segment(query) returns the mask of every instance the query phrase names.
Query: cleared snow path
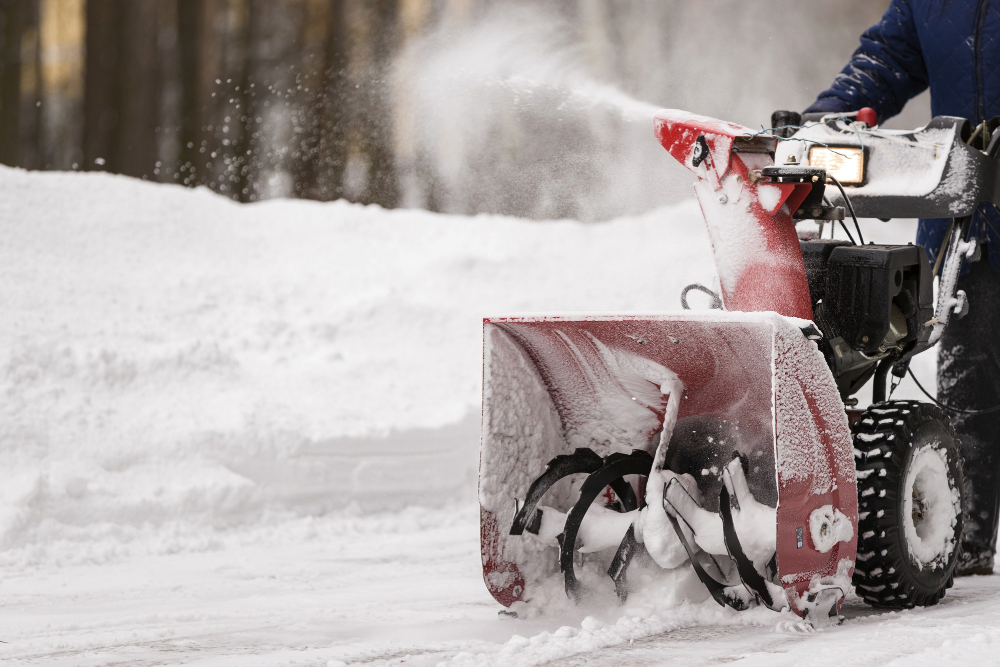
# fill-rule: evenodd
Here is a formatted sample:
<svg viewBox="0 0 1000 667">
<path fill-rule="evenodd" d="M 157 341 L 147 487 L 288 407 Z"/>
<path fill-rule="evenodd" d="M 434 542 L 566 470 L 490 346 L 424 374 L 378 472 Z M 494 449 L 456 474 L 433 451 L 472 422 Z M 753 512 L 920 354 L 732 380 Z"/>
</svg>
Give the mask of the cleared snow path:
<svg viewBox="0 0 1000 667">
<path fill-rule="evenodd" d="M 630 607 L 601 614 L 580 608 L 526 621 L 501 620 L 481 581 L 475 497 L 482 315 L 520 312 L 676 310 L 680 287 L 695 280 L 711 285 L 714 272 L 695 203 L 608 223 L 536 222 L 289 201 L 240 206 L 210 194 L 98 174 L 32 174 L 0 167 L 0 556 L 0 658 L 5 664 L 84 665 L 498 664 L 695 664 L 711 662 L 839 664 L 989 661 L 1000 638 L 1000 584 L 993 577 L 963 582 L 935 609 L 881 616 L 852 601 L 845 625 L 809 635 L 794 634 L 794 618 L 760 611 L 739 615 L 705 602 Z"/>
<path fill-rule="evenodd" d="M 479 576 L 476 515 L 468 509 L 419 510 L 412 508 L 393 516 L 305 520 L 218 536 L 211 545 L 174 554 L 137 556 L 96 564 L 37 567 L 6 575 L 0 590 L 3 646 L 0 655 L 6 664 L 57 665 L 158 665 L 251 666 L 348 664 L 473 665 L 697 665 L 723 662 L 744 665 L 884 665 L 992 664 L 1000 639 L 1000 576 L 961 580 L 938 608 L 881 614 L 854 599 L 844 608 L 848 618 L 842 626 L 802 635 L 790 616 L 759 612 L 739 614 L 718 608 L 713 602 L 684 606 L 642 619 L 584 619 L 584 613 L 523 621 L 500 620 Z"/>
</svg>

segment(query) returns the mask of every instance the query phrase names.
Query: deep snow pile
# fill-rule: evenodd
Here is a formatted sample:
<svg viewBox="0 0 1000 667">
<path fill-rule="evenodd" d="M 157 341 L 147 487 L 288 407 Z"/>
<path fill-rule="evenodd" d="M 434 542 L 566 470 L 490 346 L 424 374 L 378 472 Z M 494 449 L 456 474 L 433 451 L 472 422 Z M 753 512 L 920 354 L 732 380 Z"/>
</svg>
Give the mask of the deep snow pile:
<svg viewBox="0 0 1000 667">
<path fill-rule="evenodd" d="M 620 645 L 678 628 L 705 627 L 697 659 L 731 652 L 712 626 L 749 626 L 740 643 L 772 646 L 767 629 L 788 621 L 769 612 L 735 615 L 708 602 L 672 608 L 708 596 L 682 571 L 673 590 L 636 595 L 628 607 L 585 620 L 591 609 L 569 609 L 515 624 L 501 622 L 481 580 L 476 507 L 483 315 L 532 312 L 676 310 L 681 286 L 696 281 L 712 285 L 714 271 L 702 219 L 695 202 L 601 224 L 454 216 L 289 200 L 242 206 L 211 194 L 99 174 L 32 174 L 0 167 L 0 470 L 0 640 L 0 658 L 38 664 L 160 664 L 189 658 L 203 665 L 367 662 L 532 664 Z M 991 631 L 976 636 L 942 604 L 952 639 L 977 642 L 974 653 L 1000 637 Z M 877 651 L 896 653 L 871 629 L 859 634 Z M 978 605 L 989 603 L 959 586 L 958 599 Z M 926 380 L 934 365 L 928 356 L 917 369 Z M 923 635 L 909 647 L 921 651 L 935 638 Z M 987 626 L 1000 616 L 992 607 L 982 610 Z M 970 656 L 964 648 L 928 654 Z M 599 664 L 618 659 L 599 651 Z"/>
<path fill-rule="evenodd" d="M 0 300 L 5 314 L 0 332 L 0 466 L 8 473 L 0 491 L 0 547 L 34 546 L 65 538 L 92 542 L 103 532 L 125 541 L 134 532 L 166 525 L 233 525 L 288 511 L 300 515 L 357 504 L 363 511 L 473 499 L 478 452 L 482 316 L 514 312 L 660 310 L 677 308 L 680 287 L 694 279 L 710 284 L 714 275 L 699 214 L 694 204 L 604 224 L 532 223 L 501 217 L 463 217 L 285 200 L 243 207 L 213 194 L 95 174 L 32 174 L 6 169 L 0 172 Z"/>
</svg>

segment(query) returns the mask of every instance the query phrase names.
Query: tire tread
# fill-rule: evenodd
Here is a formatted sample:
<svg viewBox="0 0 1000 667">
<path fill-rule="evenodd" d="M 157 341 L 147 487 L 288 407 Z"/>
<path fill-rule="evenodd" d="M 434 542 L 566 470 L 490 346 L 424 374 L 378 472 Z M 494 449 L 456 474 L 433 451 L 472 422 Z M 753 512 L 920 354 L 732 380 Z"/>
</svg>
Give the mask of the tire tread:
<svg viewBox="0 0 1000 667">
<path fill-rule="evenodd" d="M 946 427 L 957 443 L 955 434 L 943 412 L 935 406 L 915 401 L 889 401 L 871 406 L 853 426 L 855 464 L 858 480 L 859 512 L 857 558 L 853 581 L 859 595 L 868 603 L 878 607 L 901 608 L 934 605 L 943 597 L 954 580 L 950 572 L 947 582 L 937 590 L 930 590 L 914 581 L 908 574 L 908 564 L 903 562 L 904 555 L 897 546 L 900 542 L 897 521 L 897 498 L 901 472 L 908 455 L 912 437 L 916 429 L 930 421 L 938 421 Z M 960 472 L 962 460 L 959 455 L 955 460 Z M 953 570 L 956 560 L 954 556 L 949 567 Z"/>
</svg>

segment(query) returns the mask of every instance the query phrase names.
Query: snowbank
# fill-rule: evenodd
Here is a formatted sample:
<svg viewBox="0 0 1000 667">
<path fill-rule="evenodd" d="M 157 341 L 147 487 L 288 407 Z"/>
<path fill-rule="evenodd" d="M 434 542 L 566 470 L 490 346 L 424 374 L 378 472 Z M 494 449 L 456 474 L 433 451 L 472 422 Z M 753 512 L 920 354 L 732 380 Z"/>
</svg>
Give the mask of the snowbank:
<svg viewBox="0 0 1000 667">
<path fill-rule="evenodd" d="M 711 284 L 714 273 L 699 212 L 693 203 L 611 223 L 529 222 L 503 217 L 461 217 L 333 203 L 281 201 L 242 206 L 212 194 L 100 174 L 37 174 L 0 169 L 0 302 L 5 307 L 0 341 L 0 464 L 7 474 L 0 488 L 0 548 L 62 539 L 89 539 L 175 525 L 227 526 L 287 513 L 303 515 L 351 506 L 373 510 L 473 499 L 478 456 L 481 367 L 481 319 L 484 315 L 554 311 L 676 310 L 680 288 L 692 280 Z"/>
</svg>

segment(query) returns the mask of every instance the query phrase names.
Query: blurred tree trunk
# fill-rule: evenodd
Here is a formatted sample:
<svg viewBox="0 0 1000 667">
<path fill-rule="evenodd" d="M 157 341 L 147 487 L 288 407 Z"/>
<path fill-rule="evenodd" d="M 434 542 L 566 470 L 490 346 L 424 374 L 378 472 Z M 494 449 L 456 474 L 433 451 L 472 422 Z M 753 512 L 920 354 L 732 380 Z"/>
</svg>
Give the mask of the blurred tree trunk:
<svg viewBox="0 0 1000 667">
<path fill-rule="evenodd" d="M 160 76 L 156 0 L 87 0 L 86 83 L 84 106 L 84 151 L 86 168 L 96 168 L 138 177 L 147 177 L 153 174 L 157 157 L 156 131 L 159 115 Z"/>
<path fill-rule="evenodd" d="M 304 10 L 304 19 L 299 26 L 298 40 L 301 45 L 300 70 L 297 80 L 298 85 L 305 93 L 304 99 L 300 99 L 295 111 L 299 127 L 295 141 L 292 172 L 296 196 L 317 199 L 318 154 L 322 131 L 323 109 L 323 96 L 326 83 L 326 36 L 329 30 L 331 3 L 327 0 L 300 0 Z"/>
<path fill-rule="evenodd" d="M 377 204 L 387 208 L 395 207 L 399 194 L 394 168 L 392 116 L 390 110 L 391 98 L 387 84 L 396 35 L 397 0 L 350 0 L 347 20 L 349 31 L 348 79 L 352 94 L 347 142 L 347 159 L 343 182 L 343 192 L 350 200 Z"/>
<path fill-rule="evenodd" d="M 389 208 L 397 206 L 399 192 L 395 172 L 394 148 L 390 90 L 388 84 L 391 79 L 391 66 L 397 38 L 397 0 L 373 0 L 375 27 L 373 41 L 375 68 L 367 115 L 370 125 L 367 133 L 366 148 L 371 160 L 371 169 L 365 201 Z"/>
<path fill-rule="evenodd" d="M 414 82 L 420 72 L 418 56 L 412 48 L 426 28 L 432 12 L 431 2 L 427 0 L 399 0 L 398 32 L 399 36 L 398 53 L 394 60 L 391 84 L 395 173 L 399 191 L 399 205 L 409 208 L 433 208 L 436 204 L 435 182 L 433 170 L 428 168 L 418 138 Z"/>
<path fill-rule="evenodd" d="M 20 142 L 21 72 L 21 42 L 24 29 L 26 3 L 18 0 L 4 2 L 0 11 L 0 19 L 3 23 L 0 33 L 1 42 L 0 47 L 0 162 L 9 165 L 20 165 Z"/>
<path fill-rule="evenodd" d="M 158 152 L 156 137 L 160 106 L 160 80 L 157 0 L 119 0 L 119 11 L 123 17 L 121 35 L 119 83 L 121 92 L 119 96 L 118 124 L 114 156 L 120 173 L 140 177 L 152 176 Z"/>
<path fill-rule="evenodd" d="M 158 93 L 154 101 L 157 109 L 155 116 L 156 124 L 153 129 L 156 156 L 152 177 L 161 182 L 175 181 L 179 173 L 169 174 L 171 167 L 180 163 L 181 106 L 180 102 L 181 90 L 180 54 L 179 49 L 180 28 L 178 22 L 178 3 L 184 0 L 156 0 L 156 82 Z"/>
<path fill-rule="evenodd" d="M 214 134 L 209 128 L 217 124 L 221 98 L 217 96 L 222 90 L 216 82 L 222 74 L 221 62 L 222 58 L 221 41 L 224 25 L 225 0 L 177 0 L 177 21 L 178 29 L 177 52 L 179 79 L 179 99 L 178 162 L 186 184 L 193 185 L 213 183 L 213 167 Z"/>
<path fill-rule="evenodd" d="M 254 120 L 251 112 L 252 96 L 251 86 L 255 64 L 254 40 L 258 32 L 259 0 L 237 0 L 240 23 L 238 39 L 233 44 L 237 52 L 235 59 L 238 64 L 234 99 L 235 103 L 228 125 L 234 132 L 232 158 L 230 169 L 230 179 L 234 199 L 243 202 L 252 201 L 255 186 L 254 179 L 255 166 L 253 156 L 254 140 Z"/>
<path fill-rule="evenodd" d="M 42 124 L 41 96 L 42 92 L 41 64 L 41 48 L 39 14 L 40 0 L 8 0 L 8 6 L 16 4 L 20 5 L 20 84 L 18 94 L 20 109 L 19 117 L 17 165 L 29 169 L 38 169 L 43 166 L 41 158 Z"/>
<path fill-rule="evenodd" d="M 84 113 L 84 169 L 114 170 L 116 165 L 111 164 L 113 153 L 114 135 L 118 121 L 118 86 L 117 78 L 119 54 L 118 36 L 120 29 L 116 0 L 88 0 L 86 4 L 86 47 Z"/>
<path fill-rule="evenodd" d="M 179 117 L 180 125 L 178 134 L 179 150 L 179 164 L 199 175 L 205 171 L 199 168 L 198 149 L 200 144 L 201 104 L 199 97 L 199 47 L 205 32 L 205 4 L 196 0 L 177 0 L 177 46 L 180 95 L 179 106 Z"/>
<path fill-rule="evenodd" d="M 197 78 L 195 92 L 197 101 L 195 142 L 200 160 L 197 164 L 200 170 L 198 182 L 203 184 L 212 182 L 216 160 L 212 154 L 218 155 L 218 146 L 214 138 L 214 128 L 219 123 L 223 99 L 220 86 L 217 82 L 221 80 L 223 63 L 222 56 L 222 43 L 224 35 L 224 22 L 223 7 L 225 0 L 202 0 L 200 7 L 200 25 L 197 67 Z"/>
<path fill-rule="evenodd" d="M 207 150 L 206 127 L 211 123 L 213 106 L 211 96 L 212 84 L 218 73 L 218 37 L 215 25 L 219 11 L 218 3 L 213 0 L 177 0 L 177 58 L 179 81 L 178 122 L 179 167 L 186 175 L 184 182 L 191 185 L 206 183 L 209 175 Z M 206 73 L 209 78 L 206 86 Z"/>
<path fill-rule="evenodd" d="M 318 180 L 322 199 L 335 199 L 343 196 L 344 173 L 347 161 L 347 128 L 349 104 L 349 93 L 347 76 L 348 58 L 348 42 L 344 1 L 332 0 L 325 49 L 324 75 L 322 132 L 318 155 Z"/>
<path fill-rule="evenodd" d="M 85 0 L 36 0 L 38 5 L 40 32 L 36 53 L 37 97 L 34 111 L 40 128 L 38 161 L 44 169 L 77 169 L 83 161 L 83 116 L 86 4 Z"/>
<path fill-rule="evenodd" d="M 31 134 L 29 138 L 31 155 L 30 161 L 25 166 L 34 169 L 51 168 L 44 160 L 44 117 L 43 106 L 45 90 L 44 85 L 42 51 L 41 16 L 41 0 L 31 0 L 32 23 L 34 31 L 33 68 L 33 88 L 34 94 L 29 102 L 32 108 L 33 122 Z"/>
<path fill-rule="evenodd" d="M 328 201 L 341 195 L 345 162 L 346 96 L 347 33 L 344 2 L 340 0 L 322 0 L 322 9 L 318 12 L 322 23 L 321 45 L 314 66 L 317 75 L 306 113 L 307 131 L 303 139 L 303 157 L 301 166 L 296 175 L 298 196 Z"/>
</svg>

